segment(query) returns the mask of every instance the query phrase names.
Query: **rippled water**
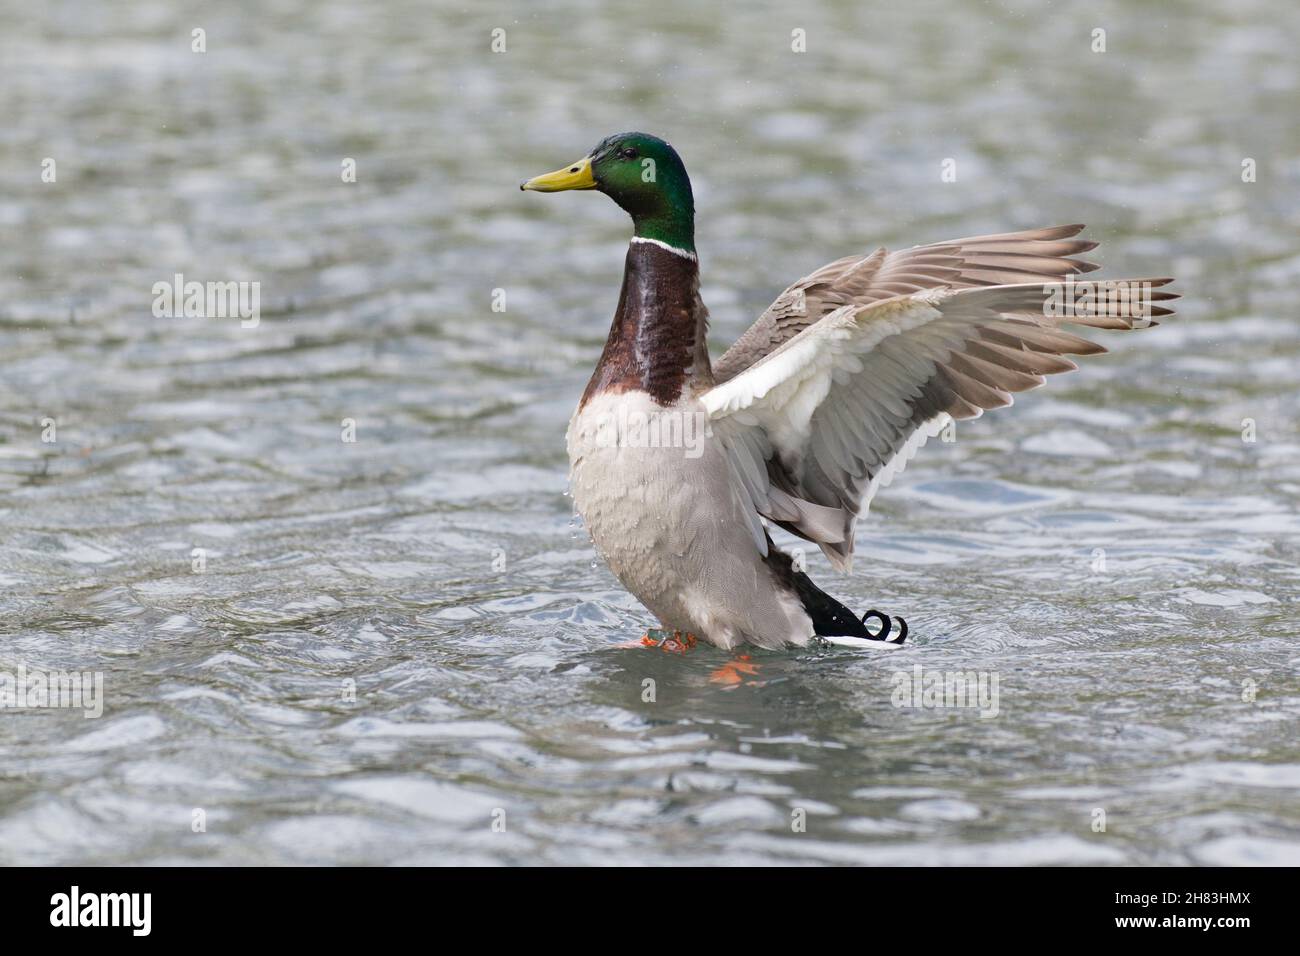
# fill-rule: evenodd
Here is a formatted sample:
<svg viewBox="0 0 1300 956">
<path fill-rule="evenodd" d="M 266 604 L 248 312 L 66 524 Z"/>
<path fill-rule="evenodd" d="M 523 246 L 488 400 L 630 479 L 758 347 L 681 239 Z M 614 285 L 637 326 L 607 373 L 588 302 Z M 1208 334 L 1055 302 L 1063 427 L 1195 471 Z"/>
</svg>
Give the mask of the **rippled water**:
<svg viewBox="0 0 1300 956">
<path fill-rule="evenodd" d="M 0 713 L 0 862 L 693 863 L 1294 863 L 1299 861 L 1300 396 L 1295 291 L 1300 272 L 1296 10 L 1276 3 L 894 4 L 757 5 L 725 15 L 698 3 L 527 5 L 244 3 L 187 14 L 163 3 L 2 5 L 0 77 L 0 670 L 76 668 L 104 673 L 105 712 Z M 1177 274 L 1181 315 L 1154 331 L 1105 339 L 1112 353 L 929 446 L 873 508 L 850 578 L 810 557 L 812 575 L 851 605 L 906 613 L 914 638 L 897 653 L 757 653 L 741 684 L 711 682 L 728 655 L 701 648 L 684 657 L 621 647 L 652 623 L 571 524 L 562 431 L 598 353 L 615 303 L 628 224 L 603 197 L 521 195 L 516 182 L 576 157 L 607 133 L 630 127 L 663 133 L 682 151 L 696 183 L 704 288 L 718 347 L 729 343 L 787 282 L 847 252 L 1060 222 L 1087 221 L 1109 273 Z M 151 286 L 180 272 L 188 279 L 261 282 L 261 321 L 153 318 Z M 997 674 L 999 714 L 894 707 L 895 674 L 918 667 Z M 939 182 L 943 159 L 957 159 L 957 183 Z M 791 30 L 806 30 L 807 53 L 791 53 Z M 193 28 L 206 30 L 207 53 L 190 52 Z M 343 159 L 356 159 L 357 183 L 341 182 Z"/>
</svg>

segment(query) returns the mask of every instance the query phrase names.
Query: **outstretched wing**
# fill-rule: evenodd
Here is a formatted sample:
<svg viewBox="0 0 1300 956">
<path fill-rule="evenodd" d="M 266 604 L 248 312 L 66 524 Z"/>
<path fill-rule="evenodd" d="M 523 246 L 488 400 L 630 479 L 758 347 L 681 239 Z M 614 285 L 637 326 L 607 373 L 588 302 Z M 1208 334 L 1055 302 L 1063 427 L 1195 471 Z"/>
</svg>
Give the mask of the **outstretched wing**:
<svg viewBox="0 0 1300 956">
<path fill-rule="evenodd" d="M 756 513 L 819 545 L 839 570 L 850 568 L 855 522 L 881 485 L 887 484 L 931 434 L 936 434 L 950 420 L 978 417 L 984 410 L 1012 404 L 1011 394 L 1041 385 L 1046 375 L 1076 368 L 1065 356 L 1101 353 L 1104 347 L 1059 328 L 1064 322 L 1104 329 L 1132 329 L 1156 324 L 1150 319 L 1173 311 L 1153 303 L 1177 298 L 1176 294 L 1156 290 L 1172 279 L 1119 279 L 1075 286 L 1057 282 L 927 289 L 862 305 L 854 302 L 841 306 L 775 347 L 744 370 L 701 395 L 715 434 L 721 439 Z M 1103 293 L 1077 303 L 1082 285 Z"/>
<path fill-rule="evenodd" d="M 864 256 L 851 256 L 832 262 L 788 287 L 763 314 L 714 365 L 715 381 L 726 382 L 814 323 L 846 305 L 865 306 L 877 301 L 930 288 L 964 288 L 1048 281 L 1096 270 L 1097 264 L 1069 257 L 1095 249 L 1097 242 L 1074 238 L 1085 226 L 1074 224 L 1011 233 L 964 238 L 888 252 L 882 248 Z"/>
</svg>

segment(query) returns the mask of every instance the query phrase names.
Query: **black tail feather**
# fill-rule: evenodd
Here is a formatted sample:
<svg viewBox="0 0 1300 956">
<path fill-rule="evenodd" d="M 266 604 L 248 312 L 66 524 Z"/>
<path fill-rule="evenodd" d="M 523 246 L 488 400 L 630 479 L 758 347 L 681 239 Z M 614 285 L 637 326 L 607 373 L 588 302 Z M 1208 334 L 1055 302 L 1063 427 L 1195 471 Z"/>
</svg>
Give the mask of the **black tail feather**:
<svg viewBox="0 0 1300 956">
<path fill-rule="evenodd" d="M 825 637 L 834 636 L 857 637 L 872 640 L 888 640 L 891 630 L 890 618 L 878 611 L 870 610 L 860 619 L 847 607 L 820 589 L 806 573 L 795 568 L 792 557 L 779 550 L 769 537 L 767 563 L 771 567 L 779 582 L 794 590 L 812 620 L 815 634 Z M 894 642 L 901 643 L 907 636 L 907 626 L 902 618 L 897 618 L 902 634 Z M 875 617 L 880 624 L 875 634 L 866 626 L 866 619 Z"/>
</svg>

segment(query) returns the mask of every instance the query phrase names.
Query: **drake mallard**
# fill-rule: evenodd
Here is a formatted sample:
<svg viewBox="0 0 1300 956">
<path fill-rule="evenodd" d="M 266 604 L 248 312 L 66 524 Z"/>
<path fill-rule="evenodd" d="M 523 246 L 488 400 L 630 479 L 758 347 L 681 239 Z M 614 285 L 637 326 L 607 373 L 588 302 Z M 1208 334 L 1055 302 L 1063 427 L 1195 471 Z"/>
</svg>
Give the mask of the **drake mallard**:
<svg viewBox="0 0 1300 956">
<path fill-rule="evenodd" d="M 1073 278 L 1098 266 L 1073 257 L 1096 247 L 1077 224 L 973 237 L 837 259 L 791 285 L 714 364 L 706 347 L 707 311 L 700 298 L 692 187 L 682 160 L 667 141 L 634 131 L 607 137 L 578 162 L 521 183 L 521 189 L 542 192 L 593 190 L 606 194 L 634 220 L 620 296 L 603 352 L 567 430 L 573 501 L 600 554 L 625 587 L 657 617 L 664 630 L 730 649 L 746 643 L 768 648 L 806 645 L 815 637 L 851 644 L 881 641 L 892 629 L 881 614 L 877 632 L 812 582 L 799 561 L 774 546 L 769 523 L 814 543 L 840 572 L 850 570 L 857 519 L 923 443 L 953 421 L 1012 403 L 1012 394 L 1044 384 L 1044 376 L 1077 368 L 1065 355 L 1090 355 L 1107 350 L 1060 327 L 1066 323 L 1102 329 L 1140 329 L 1172 310 L 1152 303 L 1178 297 L 1159 289 L 1170 278 L 1083 282 Z"/>
</svg>

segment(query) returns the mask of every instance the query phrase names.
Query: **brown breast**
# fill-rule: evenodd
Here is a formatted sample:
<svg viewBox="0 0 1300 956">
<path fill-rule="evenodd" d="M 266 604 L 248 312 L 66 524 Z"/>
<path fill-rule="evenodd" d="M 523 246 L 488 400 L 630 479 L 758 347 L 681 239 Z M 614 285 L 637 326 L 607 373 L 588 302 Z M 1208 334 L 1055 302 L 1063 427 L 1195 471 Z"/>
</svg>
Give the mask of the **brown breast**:
<svg viewBox="0 0 1300 956">
<path fill-rule="evenodd" d="M 698 262 L 652 243 L 634 240 L 629 246 L 619 303 L 598 365 L 585 390 L 580 409 L 596 394 L 637 389 L 647 392 L 658 404 L 667 405 L 676 401 L 687 385 L 713 381 L 706 347 L 707 313 L 698 294 Z"/>
</svg>

